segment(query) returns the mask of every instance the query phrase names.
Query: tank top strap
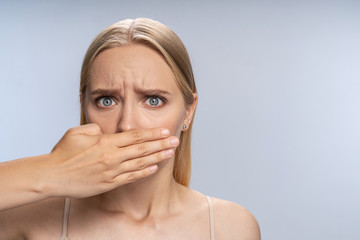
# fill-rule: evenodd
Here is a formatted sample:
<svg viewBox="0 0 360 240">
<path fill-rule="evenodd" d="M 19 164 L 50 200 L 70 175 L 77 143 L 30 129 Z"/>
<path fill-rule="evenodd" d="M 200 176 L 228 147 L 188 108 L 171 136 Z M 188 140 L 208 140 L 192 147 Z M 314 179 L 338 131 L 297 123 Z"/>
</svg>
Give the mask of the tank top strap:
<svg viewBox="0 0 360 240">
<path fill-rule="evenodd" d="M 63 218 L 62 234 L 60 240 L 68 240 L 67 237 L 68 223 L 70 208 L 70 198 L 66 198 L 65 201 L 64 211 Z M 214 214 L 213 203 L 211 197 L 207 196 L 206 196 L 209 206 L 209 214 L 210 232 L 211 240 L 215 240 L 215 229 Z"/>
<path fill-rule="evenodd" d="M 67 239 L 68 223 L 70 208 L 70 198 L 66 198 L 65 201 L 65 203 L 63 217 L 62 234 L 60 240 L 69 240 Z"/>
<path fill-rule="evenodd" d="M 213 203 L 211 197 L 207 196 L 206 196 L 209 206 L 209 218 L 210 228 L 210 232 L 211 240 L 215 240 L 215 227 L 214 214 Z"/>
</svg>

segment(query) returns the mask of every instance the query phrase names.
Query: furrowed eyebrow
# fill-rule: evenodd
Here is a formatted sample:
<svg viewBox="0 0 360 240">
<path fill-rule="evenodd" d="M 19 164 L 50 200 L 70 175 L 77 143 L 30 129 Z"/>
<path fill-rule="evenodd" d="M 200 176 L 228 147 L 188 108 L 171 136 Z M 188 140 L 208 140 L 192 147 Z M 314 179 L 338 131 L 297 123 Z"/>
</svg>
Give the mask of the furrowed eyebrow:
<svg viewBox="0 0 360 240">
<path fill-rule="evenodd" d="M 171 95 L 170 92 L 164 90 L 158 89 L 146 89 L 136 88 L 135 91 L 137 94 L 147 95 L 145 96 L 154 95 Z"/>
<path fill-rule="evenodd" d="M 100 95 L 111 96 L 118 95 L 119 93 L 119 91 L 118 90 L 110 89 L 97 89 L 93 91 L 92 90 L 90 94 L 93 95 Z"/>
<path fill-rule="evenodd" d="M 167 91 L 159 89 L 146 89 L 136 88 L 135 91 L 137 94 L 149 96 L 150 95 L 171 95 L 171 93 Z M 90 92 L 91 95 L 100 95 L 111 96 L 115 96 L 120 94 L 118 90 L 112 89 L 97 89 Z"/>
</svg>

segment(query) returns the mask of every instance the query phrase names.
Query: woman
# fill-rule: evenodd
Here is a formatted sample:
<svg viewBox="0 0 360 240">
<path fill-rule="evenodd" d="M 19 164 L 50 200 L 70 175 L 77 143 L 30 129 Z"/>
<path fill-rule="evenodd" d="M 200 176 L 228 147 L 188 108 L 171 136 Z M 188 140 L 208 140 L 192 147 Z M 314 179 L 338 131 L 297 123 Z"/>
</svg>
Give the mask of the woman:
<svg viewBox="0 0 360 240">
<path fill-rule="evenodd" d="M 1 180 L 8 181 L 6 186 L 1 186 L 7 197 L 0 201 L 1 209 L 8 208 L 0 214 L 0 239 L 189 239 L 261 239 L 256 220 L 247 210 L 237 204 L 205 196 L 188 188 L 190 176 L 190 141 L 192 122 L 197 102 L 197 94 L 189 57 L 180 39 L 163 24 L 149 19 L 123 20 L 112 25 L 99 34 L 88 49 L 82 67 L 80 88 L 81 100 L 81 126 L 69 130 L 55 147 L 51 153 L 47 155 L 13 161 L 4 164 L 0 169 Z"/>
</svg>

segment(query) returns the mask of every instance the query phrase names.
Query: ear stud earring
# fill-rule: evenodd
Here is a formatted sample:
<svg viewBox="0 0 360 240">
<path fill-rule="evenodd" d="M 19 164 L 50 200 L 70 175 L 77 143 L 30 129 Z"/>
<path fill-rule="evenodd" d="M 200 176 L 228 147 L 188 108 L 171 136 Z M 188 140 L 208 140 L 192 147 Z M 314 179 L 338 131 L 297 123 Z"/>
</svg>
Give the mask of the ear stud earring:
<svg viewBox="0 0 360 240">
<path fill-rule="evenodd" d="M 183 129 L 187 129 L 185 128 L 187 127 L 184 123 L 183 128 Z"/>
</svg>

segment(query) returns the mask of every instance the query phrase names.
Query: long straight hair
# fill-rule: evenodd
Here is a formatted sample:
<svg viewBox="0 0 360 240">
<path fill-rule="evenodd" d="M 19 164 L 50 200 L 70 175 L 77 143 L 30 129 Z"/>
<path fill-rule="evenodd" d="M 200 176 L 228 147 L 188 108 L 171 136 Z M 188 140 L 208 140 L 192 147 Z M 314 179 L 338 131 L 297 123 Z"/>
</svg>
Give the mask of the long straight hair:
<svg viewBox="0 0 360 240">
<path fill-rule="evenodd" d="M 170 29 L 160 22 L 145 18 L 138 18 L 134 20 L 128 19 L 116 23 L 103 30 L 93 41 L 89 47 L 83 61 L 80 83 L 80 94 L 84 96 L 88 85 L 90 70 L 95 59 L 101 52 L 107 49 L 124 46 L 132 44 L 141 44 L 154 50 L 161 54 L 169 66 L 182 93 L 186 106 L 193 104 L 194 100 L 193 93 L 197 92 L 190 59 L 186 49 L 179 37 Z M 186 131 L 182 131 L 180 137 L 180 143 L 176 150 L 173 174 L 175 181 L 185 186 L 189 185 L 191 173 L 191 142 L 192 120 Z M 81 125 L 87 124 L 85 116 L 83 102 L 81 105 Z"/>
</svg>

